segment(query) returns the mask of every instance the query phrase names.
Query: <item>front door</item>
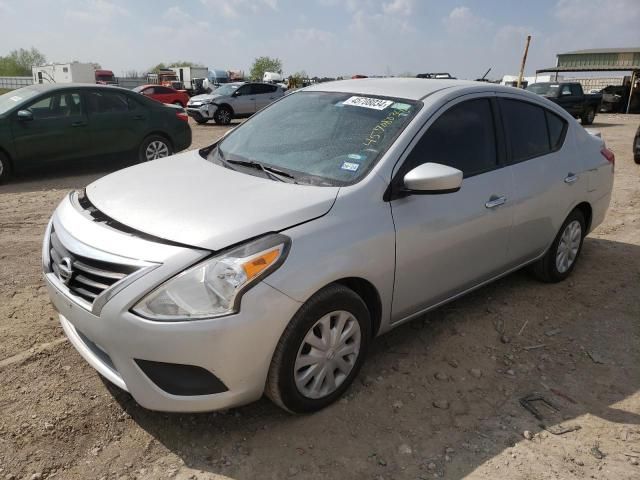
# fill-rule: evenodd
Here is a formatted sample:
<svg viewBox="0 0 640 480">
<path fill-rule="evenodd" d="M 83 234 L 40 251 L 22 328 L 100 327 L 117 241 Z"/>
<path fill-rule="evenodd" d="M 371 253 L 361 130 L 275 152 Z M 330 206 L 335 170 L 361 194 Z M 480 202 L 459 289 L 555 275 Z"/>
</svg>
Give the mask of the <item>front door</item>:
<svg viewBox="0 0 640 480">
<path fill-rule="evenodd" d="M 239 87 L 234 93 L 233 108 L 235 115 L 249 115 L 255 113 L 256 109 L 256 96 L 253 88 L 253 84 L 246 84 Z"/>
<path fill-rule="evenodd" d="M 64 91 L 57 93 L 53 93 L 39 99 L 25 108 L 32 112 L 32 120 L 18 120 L 16 111 L 13 115 L 11 126 L 18 160 L 23 167 L 35 166 L 40 163 L 77 158 L 86 154 L 90 146 L 90 140 L 87 128 L 88 124 L 80 93 L 76 91 Z"/>
<path fill-rule="evenodd" d="M 411 195 L 393 200 L 391 206 L 396 232 L 396 268 L 391 321 L 398 321 L 439 303 L 501 273 L 507 265 L 507 249 L 512 221 L 512 210 L 509 200 L 512 194 L 512 179 L 509 167 L 503 166 L 496 135 L 495 111 L 497 107 L 494 98 L 477 97 L 469 100 L 452 102 L 421 134 L 395 174 L 394 179 L 402 179 L 406 173 L 420 164 L 428 162 L 444 164 L 461 170 L 465 176 L 458 192 L 430 195 Z"/>
</svg>

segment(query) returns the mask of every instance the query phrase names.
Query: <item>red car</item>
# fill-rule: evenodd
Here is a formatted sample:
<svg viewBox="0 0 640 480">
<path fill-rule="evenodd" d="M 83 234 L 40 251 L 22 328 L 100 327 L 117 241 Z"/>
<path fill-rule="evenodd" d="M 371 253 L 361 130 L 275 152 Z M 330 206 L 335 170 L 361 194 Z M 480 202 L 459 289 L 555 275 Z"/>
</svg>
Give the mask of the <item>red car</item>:
<svg viewBox="0 0 640 480">
<path fill-rule="evenodd" d="M 150 84 L 140 86 L 133 89 L 136 92 L 162 103 L 178 105 L 182 107 L 186 106 L 190 98 L 186 91 L 180 90 L 176 90 L 172 88 L 164 86 Z"/>
</svg>

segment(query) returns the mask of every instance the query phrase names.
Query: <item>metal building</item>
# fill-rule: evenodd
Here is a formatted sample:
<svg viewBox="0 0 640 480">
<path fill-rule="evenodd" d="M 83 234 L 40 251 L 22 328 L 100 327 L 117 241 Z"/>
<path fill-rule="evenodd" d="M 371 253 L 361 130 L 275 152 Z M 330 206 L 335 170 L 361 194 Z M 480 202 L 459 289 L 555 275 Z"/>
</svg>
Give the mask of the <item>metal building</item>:
<svg viewBox="0 0 640 480">
<path fill-rule="evenodd" d="M 546 73 L 554 73 L 556 74 L 566 72 L 607 72 L 618 71 L 631 73 L 631 89 L 629 95 L 627 107 L 628 113 L 632 97 L 638 94 L 636 84 L 640 76 L 640 47 L 636 48 L 625 48 L 593 49 L 581 50 L 558 54 L 557 57 L 556 66 L 537 70 L 535 74 Z"/>
</svg>

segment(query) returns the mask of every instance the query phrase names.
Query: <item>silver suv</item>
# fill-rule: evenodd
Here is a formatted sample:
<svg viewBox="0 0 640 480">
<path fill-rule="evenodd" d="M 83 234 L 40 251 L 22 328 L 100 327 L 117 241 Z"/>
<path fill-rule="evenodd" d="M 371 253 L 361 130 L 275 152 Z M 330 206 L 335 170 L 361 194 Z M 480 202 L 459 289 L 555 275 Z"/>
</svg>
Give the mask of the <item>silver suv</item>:
<svg viewBox="0 0 640 480">
<path fill-rule="evenodd" d="M 251 83 L 237 82 L 222 85 L 211 93 L 194 96 L 188 101 L 187 112 L 198 124 L 203 124 L 212 119 L 218 124 L 226 125 L 230 123 L 233 118 L 244 118 L 250 116 L 285 94 L 281 86 L 265 83 Z"/>
<path fill-rule="evenodd" d="M 138 165 L 106 176 L 61 201 L 44 237 L 43 262 L 47 286 L 67 337 L 85 359 L 111 382 L 129 391 L 140 405 L 155 410 L 194 411 L 222 409 L 257 400 L 264 393 L 289 412 L 312 412 L 338 399 L 355 377 L 374 337 L 525 265 L 542 281 L 558 282 L 568 278 L 578 261 L 584 237 L 604 219 L 611 196 L 615 158 L 601 139 L 589 134 L 563 108 L 531 92 L 474 81 L 404 79 L 329 82 L 309 87 L 277 101 L 209 147 Z M 592 258 L 579 272 L 587 277 Z"/>
</svg>

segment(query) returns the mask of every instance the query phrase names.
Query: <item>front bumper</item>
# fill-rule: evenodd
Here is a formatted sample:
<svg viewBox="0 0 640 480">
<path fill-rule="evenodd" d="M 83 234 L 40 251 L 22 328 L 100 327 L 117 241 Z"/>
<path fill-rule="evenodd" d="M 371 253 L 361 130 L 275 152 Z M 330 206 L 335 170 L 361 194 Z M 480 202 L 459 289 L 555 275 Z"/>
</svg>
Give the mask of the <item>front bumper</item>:
<svg viewBox="0 0 640 480">
<path fill-rule="evenodd" d="M 257 400 L 262 395 L 271 359 L 279 338 L 300 304 L 265 283 L 258 283 L 243 296 L 239 313 L 223 317 L 204 320 L 180 322 L 157 322 L 144 319 L 129 311 L 136 301 L 154 286 L 177 273 L 174 258 L 180 256 L 179 252 L 161 262 L 156 252 L 144 261 L 159 263 L 158 267 L 132 282 L 112 296 L 97 313 L 78 303 L 60 283 L 54 273 L 45 271 L 45 280 L 52 302 L 59 313 L 62 326 L 69 340 L 90 365 L 115 385 L 129 392 L 140 405 L 153 410 L 191 412 L 229 408 Z M 174 365 L 199 367 L 214 375 L 226 388 L 224 392 L 210 394 L 178 395 L 165 391 L 144 372 L 140 365 L 140 360 Z M 67 198 L 54 214 L 53 224 L 57 232 L 66 228 L 66 234 L 83 237 L 76 240 L 86 243 L 96 225 L 88 219 L 77 219 Z M 122 240 L 111 244 L 117 250 L 122 250 L 125 246 Z M 97 226 L 111 236 L 119 233 L 105 227 Z M 165 253 L 183 247 L 163 246 Z M 82 225 L 82 220 L 87 223 L 86 227 L 78 230 L 74 228 Z M 147 242 L 136 237 L 132 243 Z"/>
<path fill-rule="evenodd" d="M 199 106 L 187 105 L 186 110 L 187 114 L 193 118 L 197 118 L 212 119 L 218 107 L 214 103 L 210 103 Z"/>
</svg>

